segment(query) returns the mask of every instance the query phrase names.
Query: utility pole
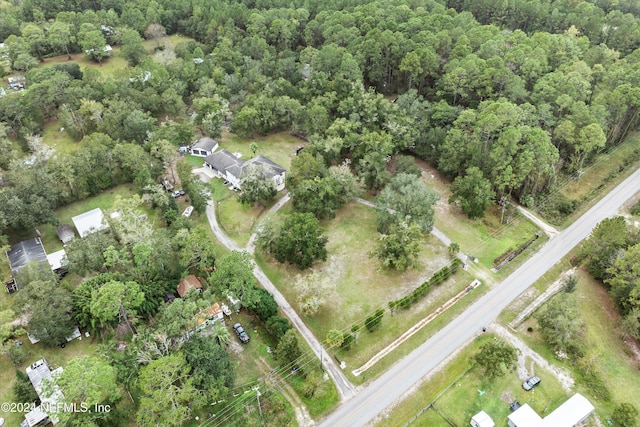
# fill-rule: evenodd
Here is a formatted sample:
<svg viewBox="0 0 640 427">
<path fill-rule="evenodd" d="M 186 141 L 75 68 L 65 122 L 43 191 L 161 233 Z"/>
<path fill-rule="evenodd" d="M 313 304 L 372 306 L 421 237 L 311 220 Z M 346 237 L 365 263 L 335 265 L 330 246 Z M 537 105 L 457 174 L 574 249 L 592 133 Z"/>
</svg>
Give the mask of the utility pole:
<svg viewBox="0 0 640 427">
<path fill-rule="evenodd" d="M 323 364 L 323 348 L 321 345 L 320 350 L 320 356 L 321 354 L 320 363 L 320 367 L 321 371 L 325 372 L 324 371 Z"/>
<path fill-rule="evenodd" d="M 260 399 L 261 394 L 259 391 L 259 386 L 257 386 L 253 388 L 256 392 L 257 399 L 258 403 L 259 413 L 261 418 L 261 422 L 263 426 L 264 425 L 262 413 L 261 408 Z"/>
</svg>

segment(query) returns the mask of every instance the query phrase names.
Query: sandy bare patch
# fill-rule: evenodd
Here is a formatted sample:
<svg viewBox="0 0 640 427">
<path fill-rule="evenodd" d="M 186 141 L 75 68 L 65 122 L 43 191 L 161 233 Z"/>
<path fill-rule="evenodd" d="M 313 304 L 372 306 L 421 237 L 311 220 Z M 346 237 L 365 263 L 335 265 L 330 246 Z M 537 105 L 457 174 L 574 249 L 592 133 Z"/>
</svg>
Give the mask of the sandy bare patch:
<svg viewBox="0 0 640 427">
<path fill-rule="evenodd" d="M 231 343 L 228 345 L 228 349 L 233 352 L 236 353 L 240 353 L 244 351 L 244 347 L 239 343 L 235 340 L 232 339 Z"/>
</svg>

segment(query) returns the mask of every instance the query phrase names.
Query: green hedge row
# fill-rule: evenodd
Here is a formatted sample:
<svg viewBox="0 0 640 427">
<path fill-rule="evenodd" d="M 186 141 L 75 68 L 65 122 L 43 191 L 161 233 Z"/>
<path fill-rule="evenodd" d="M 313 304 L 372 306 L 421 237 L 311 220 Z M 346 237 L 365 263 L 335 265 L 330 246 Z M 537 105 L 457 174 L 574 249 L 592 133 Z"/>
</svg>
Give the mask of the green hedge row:
<svg viewBox="0 0 640 427">
<path fill-rule="evenodd" d="M 409 294 L 399 299 L 389 302 L 389 308 L 392 312 L 397 308 L 408 308 L 429 292 L 431 286 L 441 284 L 454 274 L 455 274 L 462 263 L 460 259 L 456 258 L 450 266 L 446 266 L 437 271 L 429 280 L 424 282 Z"/>
</svg>

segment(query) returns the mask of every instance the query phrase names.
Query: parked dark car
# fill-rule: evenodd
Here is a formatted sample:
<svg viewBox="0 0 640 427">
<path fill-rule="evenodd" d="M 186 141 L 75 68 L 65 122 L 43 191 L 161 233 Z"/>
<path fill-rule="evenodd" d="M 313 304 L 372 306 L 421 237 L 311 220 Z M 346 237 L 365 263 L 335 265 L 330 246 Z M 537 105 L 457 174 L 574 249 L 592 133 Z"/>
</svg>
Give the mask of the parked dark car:
<svg viewBox="0 0 640 427">
<path fill-rule="evenodd" d="M 526 380 L 522 385 L 525 390 L 528 391 L 540 384 L 541 380 L 540 378 L 536 376 L 532 376 L 532 377 Z"/>
<path fill-rule="evenodd" d="M 247 343 L 251 340 L 249 336 L 243 328 L 240 323 L 233 324 L 233 328 L 236 334 L 239 338 L 242 343 Z"/>
</svg>

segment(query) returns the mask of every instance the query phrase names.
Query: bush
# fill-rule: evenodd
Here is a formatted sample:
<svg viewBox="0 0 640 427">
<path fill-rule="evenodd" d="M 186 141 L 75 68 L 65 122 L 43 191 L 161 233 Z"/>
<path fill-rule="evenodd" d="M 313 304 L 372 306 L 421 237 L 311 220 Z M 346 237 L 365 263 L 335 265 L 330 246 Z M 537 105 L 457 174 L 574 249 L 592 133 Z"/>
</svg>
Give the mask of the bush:
<svg viewBox="0 0 640 427">
<path fill-rule="evenodd" d="M 378 328 L 381 323 L 382 319 L 384 315 L 384 309 L 378 309 L 372 316 L 368 317 L 365 321 L 365 326 L 369 332 L 372 332 Z"/>
<path fill-rule="evenodd" d="M 15 399 L 15 402 L 24 403 L 38 402 L 39 400 L 38 396 L 34 388 L 31 383 L 27 374 L 21 370 L 16 370 L 16 378 L 13 384 L 12 388 Z"/>
<path fill-rule="evenodd" d="M 267 320 L 266 325 L 266 330 L 273 336 L 276 341 L 279 341 L 285 334 L 288 330 L 292 328 L 291 324 L 289 323 L 288 319 L 278 316 L 273 316 Z"/>
<path fill-rule="evenodd" d="M 278 314 L 278 306 L 272 294 L 265 289 L 255 287 L 256 291 L 259 293 L 260 297 L 258 301 L 250 308 L 263 322 L 269 319 L 274 316 Z"/>
<path fill-rule="evenodd" d="M 355 337 L 351 334 L 350 333 L 346 333 L 343 338 L 343 340 L 340 346 L 341 348 L 346 350 L 350 349 L 351 345 L 355 341 Z"/>
<path fill-rule="evenodd" d="M 635 427 L 636 425 L 637 417 L 639 413 L 638 409 L 631 403 L 622 403 L 615 408 L 612 417 L 612 421 L 614 426 L 625 427 Z"/>
<path fill-rule="evenodd" d="M 564 291 L 568 293 L 572 293 L 576 288 L 578 282 L 577 278 L 574 275 L 570 275 L 565 279 L 563 283 L 563 287 Z"/>
<path fill-rule="evenodd" d="M 610 390 L 608 389 L 596 367 L 592 362 L 581 359 L 577 365 L 578 371 L 585 385 L 597 399 L 607 402 L 609 402 L 612 398 Z"/>
</svg>

